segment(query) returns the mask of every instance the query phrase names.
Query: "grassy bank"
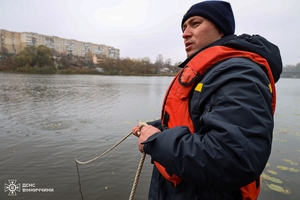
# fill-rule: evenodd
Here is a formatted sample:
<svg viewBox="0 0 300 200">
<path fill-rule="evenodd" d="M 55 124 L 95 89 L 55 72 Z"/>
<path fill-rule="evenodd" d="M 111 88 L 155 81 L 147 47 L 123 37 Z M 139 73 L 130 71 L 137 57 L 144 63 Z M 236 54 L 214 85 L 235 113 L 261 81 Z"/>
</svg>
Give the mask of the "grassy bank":
<svg viewBox="0 0 300 200">
<path fill-rule="evenodd" d="M 0 66 L 0 72 L 20 73 L 33 74 L 101 74 L 101 73 L 94 69 L 55 69 L 52 67 L 40 67 L 42 68 L 37 67 L 23 66 L 25 67 L 13 68 L 12 69 L 2 68 Z"/>
<path fill-rule="evenodd" d="M 95 69 L 91 68 L 84 69 L 80 68 L 76 68 L 70 69 L 71 68 L 65 69 L 55 69 L 52 67 L 33 67 L 27 66 L 16 68 L 4 68 L 0 66 L 0 72 L 18 73 L 31 74 L 81 74 L 100 75 L 108 75 L 127 76 L 172 76 L 176 75 L 173 73 L 169 73 L 149 74 L 125 74 L 119 73 L 113 72 L 115 73 L 110 72 L 104 73 L 106 72 L 100 72 Z"/>
</svg>

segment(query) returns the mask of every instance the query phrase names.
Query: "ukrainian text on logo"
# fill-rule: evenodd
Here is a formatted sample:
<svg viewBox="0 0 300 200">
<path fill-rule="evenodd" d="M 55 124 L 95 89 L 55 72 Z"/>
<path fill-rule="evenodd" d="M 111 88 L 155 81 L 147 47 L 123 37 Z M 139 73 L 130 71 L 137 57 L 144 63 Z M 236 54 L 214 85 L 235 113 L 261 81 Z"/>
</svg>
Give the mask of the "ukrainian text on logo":
<svg viewBox="0 0 300 200">
<path fill-rule="evenodd" d="M 8 180 L 8 185 L 6 182 L 4 185 L 4 190 L 6 193 L 7 191 L 9 196 L 15 196 L 17 195 L 16 191 L 19 192 L 31 192 L 35 193 L 40 192 L 54 192 L 54 188 L 38 188 L 35 183 L 25 183 L 19 184 L 21 183 L 16 184 L 17 180 Z"/>
</svg>

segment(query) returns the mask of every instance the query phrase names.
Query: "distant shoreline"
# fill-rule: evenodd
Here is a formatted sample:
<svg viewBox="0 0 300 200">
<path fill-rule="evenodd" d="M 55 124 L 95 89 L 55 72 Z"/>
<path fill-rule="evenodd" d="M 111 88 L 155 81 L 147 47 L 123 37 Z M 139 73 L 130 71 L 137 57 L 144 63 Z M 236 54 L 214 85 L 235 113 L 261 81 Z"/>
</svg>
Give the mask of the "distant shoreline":
<svg viewBox="0 0 300 200">
<path fill-rule="evenodd" d="M 6 70 L 0 69 L 0 73 L 6 73 L 25 74 L 32 74 L 51 75 L 59 74 L 66 75 L 100 75 L 119 76 L 173 76 L 177 74 L 173 73 L 169 73 L 151 74 L 121 74 L 123 73 L 115 74 L 111 74 L 103 72 L 100 72 L 95 69 L 68 69 L 56 70 L 52 68 L 46 67 L 42 67 L 44 68 L 30 68 L 32 69 L 26 68 L 19 68 L 16 70 Z"/>
<path fill-rule="evenodd" d="M 22 68 L 17 68 L 13 70 L 11 68 L 10 70 L 6 69 L 0 68 L 0 73 L 11 73 L 32 74 L 50 74 L 48 75 L 55 74 L 67 74 L 71 75 L 75 74 L 92 75 L 101 75 L 122 76 L 174 76 L 177 74 L 175 73 L 166 72 L 155 74 L 139 74 L 135 73 L 131 74 L 114 73 L 99 72 L 97 69 L 93 68 L 89 68 L 85 69 L 83 68 L 71 69 L 72 68 L 58 70 L 51 67 L 31 68 L 33 67 L 20 67 Z M 281 78 L 298 79 L 300 78 L 300 76 L 291 76 L 291 74 L 290 73 L 282 72 L 281 77 L 280 75 Z"/>
</svg>

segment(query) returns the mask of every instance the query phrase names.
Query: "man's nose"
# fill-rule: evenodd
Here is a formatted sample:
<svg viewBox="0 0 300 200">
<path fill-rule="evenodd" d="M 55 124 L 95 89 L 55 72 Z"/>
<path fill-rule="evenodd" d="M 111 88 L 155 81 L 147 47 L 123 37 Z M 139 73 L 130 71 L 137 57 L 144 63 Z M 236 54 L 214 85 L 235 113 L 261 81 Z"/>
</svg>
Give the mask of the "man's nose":
<svg viewBox="0 0 300 200">
<path fill-rule="evenodd" d="M 190 27 L 186 27 L 183 32 L 182 37 L 184 39 L 185 39 L 191 36 L 191 32 L 189 28 Z"/>
</svg>

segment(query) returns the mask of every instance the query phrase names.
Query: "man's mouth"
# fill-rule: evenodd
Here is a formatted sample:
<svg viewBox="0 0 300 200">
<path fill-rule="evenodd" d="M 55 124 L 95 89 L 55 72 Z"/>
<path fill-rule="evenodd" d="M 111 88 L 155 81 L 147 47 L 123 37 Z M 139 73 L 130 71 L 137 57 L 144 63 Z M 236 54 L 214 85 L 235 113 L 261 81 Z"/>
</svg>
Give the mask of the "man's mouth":
<svg viewBox="0 0 300 200">
<path fill-rule="evenodd" d="M 192 48 L 193 43 L 191 42 L 186 42 L 185 45 L 185 50 L 188 51 Z"/>
</svg>

